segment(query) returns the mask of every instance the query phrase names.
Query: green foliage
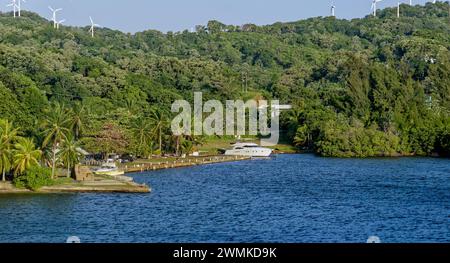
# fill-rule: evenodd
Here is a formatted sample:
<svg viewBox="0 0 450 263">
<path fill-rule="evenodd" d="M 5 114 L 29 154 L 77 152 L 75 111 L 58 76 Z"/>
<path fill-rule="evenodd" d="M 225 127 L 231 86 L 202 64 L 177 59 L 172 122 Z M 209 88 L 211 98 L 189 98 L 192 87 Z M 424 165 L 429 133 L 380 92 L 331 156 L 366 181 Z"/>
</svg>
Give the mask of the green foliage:
<svg viewBox="0 0 450 263">
<path fill-rule="evenodd" d="M 282 104 L 292 103 L 298 111 L 294 116 L 283 116 L 282 125 L 292 143 L 303 150 L 312 150 L 326 156 L 373 156 L 402 154 L 409 155 L 448 154 L 448 120 L 450 112 L 450 25 L 448 18 L 448 3 L 438 2 L 421 6 L 402 5 L 402 17 L 397 19 L 394 7 L 380 10 L 377 18 L 369 16 L 362 19 L 346 20 L 331 18 L 315 18 L 299 21 L 262 26 L 248 24 L 241 26 L 226 25 L 218 21 L 210 21 L 206 26 L 196 26 L 196 32 L 170 32 L 166 34 L 152 30 L 131 34 L 105 29 L 98 29 L 96 37 L 92 39 L 83 28 L 63 27 L 56 32 L 46 20 L 33 13 L 23 12 L 21 20 L 13 19 L 8 13 L 0 15 L 0 118 L 7 118 L 22 128 L 25 134 L 54 149 L 71 132 L 87 151 L 116 151 L 147 155 L 157 148 L 159 153 L 183 149 L 183 140 L 171 138 L 167 125 L 171 104 L 178 99 L 193 100 L 193 91 L 203 91 L 205 101 L 250 98 L 279 99 Z M 120 135 L 118 140 L 108 137 L 104 123 L 111 124 L 112 132 Z M 96 143 L 102 135 L 107 148 L 102 150 Z M 43 109 L 59 112 L 57 118 Z M 115 141 L 121 146 L 115 149 L 109 144 Z M 58 104 L 69 108 L 62 112 Z"/>
<path fill-rule="evenodd" d="M 63 163 L 66 167 L 68 171 L 68 175 L 66 176 L 70 177 L 70 169 L 74 168 L 78 163 L 79 165 L 81 158 L 82 160 L 82 154 L 79 149 L 80 149 L 79 141 L 78 143 L 73 136 L 68 136 L 62 143 L 59 148 L 58 155 L 59 158 Z"/>
<path fill-rule="evenodd" d="M 132 124 L 132 129 L 134 141 L 133 140 L 134 146 L 134 151 L 138 156 L 142 157 L 146 157 L 150 155 L 153 150 L 154 142 L 153 144 L 154 135 L 152 132 L 153 127 L 150 120 L 143 117 L 138 117 Z"/>
<path fill-rule="evenodd" d="M 317 145 L 317 149 L 318 153 L 324 156 L 337 157 L 356 157 L 360 158 L 378 156 L 396 156 L 400 151 L 400 139 L 392 133 L 386 133 L 379 131 L 376 127 L 364 128 L 362 124 L 357 121 L 353 123 L 348 123 L 338 116 L 336 121 L 327 122 L 322 132 L 320 140 Z"/>
<path fill-rule="evenodd" d="M 4 86 L 2 82 L 0 80 L 0 101 L 3 103 L 0 103 L 0 115 L 1 117 L 12 121 L 16 121 L 16 116 L 19 116 L 24 115 L 19 113 L 21 111 L 20 107 L 20 103 L 17 99 L 16 95 Z"/>
<path fill-rule="evenodd" d="M 0 119 L 0 172 L 2 175 L 2 181 L 6 181 L 6 174 L 10 172 L 14 162 L 13 157 L 14 152 L 13 149 L 16 142 L 20 137 L 18 136 L 19 132 L 18 129 L 14 128 L 11 122 L 6 120 Z"/>
<path fill-rule="evenodd" d="M 48 108 L 46 113 L 47 113 L 46 119 L 42 123 L 42 128 L 44 129 L 43 134 L 45 134 L 43 145 L 44 148 L 50 145 L 55 149 L 59 143 L 63 142 L 67 137 L 70 132 L 69 128 L 70 124 L 70 114 L 68 110 L 62 105 L 58 103 L 54 103 L 51 108 Z"/>
<path fill-rule="evenodd" d="M 16 187 L 29 189 L 33 191 L 36 191 L 45 186 L 50 186 L 54 184 L 54 182 L 51 178 L 51 169 L 43 167 L 37 166 L 33 166 L 26 170 L 26 172 L 14 178 L 13 183 Z"/>
<path fill-rule="evenodd" d="M 93 137 L 89 137 L 85 138 L 85 143 L 89 149 L 93 149 L 96 153 L 103 153 L 106 158 L 110 154 L 124 154 L 128 145 L 129 141 L 125 132 L 121 127 L 116 124 L 112 122 L 109 122 L 104 124 L 98 132 Z"/>
<path fill-rule="evenodd" d="M 444 120 L 443 119 L 442 123 L 437 129 L 436 148 L 439 154 L 443 156 L 445 156 L 450 157 L 450 118 L 448 118 Z"/>
<path fill-rule="evenodd" d="M 19 137 L 16 142 L 14 146 L 13 154 L 13 158 L 14 174 L 19 176 L 32 167 L 40 165 L 39 161 L 40 161 L 42 155 L 42 151 L 37 149 L 32 139 Z"/>
</svg>

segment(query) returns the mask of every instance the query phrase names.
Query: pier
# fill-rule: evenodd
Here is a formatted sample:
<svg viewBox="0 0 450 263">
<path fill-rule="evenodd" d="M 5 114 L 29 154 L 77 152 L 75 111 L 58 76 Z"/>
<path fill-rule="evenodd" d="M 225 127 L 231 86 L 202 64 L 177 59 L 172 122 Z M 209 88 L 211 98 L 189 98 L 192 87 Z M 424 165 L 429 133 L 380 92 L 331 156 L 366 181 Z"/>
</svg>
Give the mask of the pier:
<svg viewBox="0 0 450 263">
<path fill-rule="evenodd" d="M 0 194 L 43 194 L 66 193 L 151 193 L 151 189 L 148 185 L 143 185 L 132 182 L 121 182 L 117 180 L 108 179 L 96 179 L 95 181 L 77 182 L 67 183 L 59 185 L 43 187 L 36 191 L 34 191 L 27 189 L 15 188 L 11 182 L 0 182 Z"/>
<path fill-rule="evenodd" d="M 131 181 L 129 182 L 108 176 L 93 175 L 87 166 L 80 166 L 76 168 L 77 179 L 70 183 L 66 183 L 58 185 L 43 187 L 37 191 L 33 191 L 26 189 L 19 189 L 14 187 L 11 182 L 2 182 L 0 185 L 0 194 L 15 194 L 38 193 L 150 193 L 151 189 L 149 186 L 136 183 Z M 220 156 L 208 156 L 179 158 L 171 157 L 146 160 L 140 160 L 132 163 L 122 164 L 118 168 L 126 173 L 134 173 L 167 169 L 181 168 L 202 165 L 241 161 L 251 159 L 250 157 L 238 156 L 228 156 L 222 155 Z M 98 163 L 92 162 L 88 166 L 94 166 Z"/>
<path fill-rule="evenodd" d="M 197 157 L 179 158 L 163 160 L 158 159 L 157 161 L 147 160 L 143 161 L 143 160 L 133 163 L 123 164 L 119 167 L 126 173 L 133 173 L 140 172 L 161 170 L 166 169 L 179 168 L 190 167 L 200 165 L 213 164 L 218 163 L 233 162 L 247 160 L 251 159 L 250 157 L 240 156 L 228 156 L 222 155 L 220 156 L 207 156 Z"/>
</svg>

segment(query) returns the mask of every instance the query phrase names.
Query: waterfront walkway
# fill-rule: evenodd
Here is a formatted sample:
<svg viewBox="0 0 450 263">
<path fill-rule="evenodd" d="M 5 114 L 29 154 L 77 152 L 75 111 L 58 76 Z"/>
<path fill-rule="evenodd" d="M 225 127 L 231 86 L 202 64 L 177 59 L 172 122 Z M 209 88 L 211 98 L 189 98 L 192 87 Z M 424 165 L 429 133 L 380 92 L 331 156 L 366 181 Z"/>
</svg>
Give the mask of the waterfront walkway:
<svg viewBox="0 0 450 263">
<path fill-rule="evenodd" d="M 250 157 L 236 156 L 226 156 L 207 156 L 197 157 L 179 158 L 175 159 L 175 158 L 164 160 L 159 159 L 155 161 L 149 160 L 141 160 L 134 163 L 122 164 L 119 168 L 128 173 L 132 173 L 139 172 L 160 170 L 164 169 L 179 168 L 201 165 L 218 163 L 231 162 L 246 160 L 251 159 Z"/>
<path fill-rule="evenodd" d="M 66 183 L 58 185 L 50 186 L 43 187 L 36 191 L 32 191 L 28 189 L 21 189 L 14 187 L 11 182 L 0 182 L 0 194 L 16 194 L 39 193 L 108 193 L 151 193 L 151 189 L 148 185 L 143 185 L 132 182 L 122 182 L 117 180 L 98 178 L 94 181 L 78 182 Z"/>
</svg>

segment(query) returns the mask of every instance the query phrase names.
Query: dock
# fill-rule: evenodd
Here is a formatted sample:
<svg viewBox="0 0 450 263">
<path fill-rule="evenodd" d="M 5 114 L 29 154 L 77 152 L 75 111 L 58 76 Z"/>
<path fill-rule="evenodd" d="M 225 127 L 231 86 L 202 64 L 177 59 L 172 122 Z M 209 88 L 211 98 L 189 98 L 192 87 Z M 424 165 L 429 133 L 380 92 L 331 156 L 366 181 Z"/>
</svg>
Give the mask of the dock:
<svg viewBox="0 0 450 263">
<path fill-rule="evenodd" d="M 50 186 L 43 187 L 36 191 L 25 189 L 15 188 L 11 182 L 0 182 L 0 194 L 27 194 L 32 193 L 36 194 L 69 193 L 151 193 L 151 188 L 144 184 L 139 184 L 134 182 L 108 176 L 93 175 L 89 167 L 80 165 L 76 167 L 76 180 L 72 182 Z M 218 156 L 209 156 L 178 158 L 162 158 L 151 160 L 140 160 L 133 163 L 123 164 L 118 167 L 126 173 L 134 173 L 167 169 L 182 168 L 203 165 L 221 163 L 242 161 L 251 159 L 250 157 L 238 156 L 229 156 L 222 155 Z"/>
<path fill-rule="evenodd" d="M 32 191 L 28 189 L 15 188 L 11 182 L 4 182 L 0 183 L 0 194 L 46 194 L 71 193 L 151 193 L 151 189 L 148 185 L 143 185 L 132 182 L 122 182 L 117 180 L 105 179 L 100 180 L 81 182 L 73 181 L 75 182 L 58 185 L 50 186 L 43 187 L 36 191 Z"/>
<path fill-rule="evenodd" d="M 201 165 L 221 163 L 242 161 L 251 159 L 250 157 L 240 156 L 228 156 L 223 155 L 219 156 L 206 156 L 198 157 L 180 158 L 163 161 L 155 161 L 149 160 L 126 164 L 122 164 L 120 167 L 121 170 L 125 171 L 125 173 L 133 173 L 140 172 L 161 170 L 165 169 L 182 168 L 196 166 Z"/>
<path fill-rule="evenodd" d="M 68 185 L 64 185 L 45 187 L 41 188 L 38 192 L 45 193 L 151 193 L 151 188 L 145 185 L 138 184 L 133 182 L 122 182 L 115 180 L 100 180 L 102 181 L 82 182 L 77 182 L 73 184 Z"/>
</svg>

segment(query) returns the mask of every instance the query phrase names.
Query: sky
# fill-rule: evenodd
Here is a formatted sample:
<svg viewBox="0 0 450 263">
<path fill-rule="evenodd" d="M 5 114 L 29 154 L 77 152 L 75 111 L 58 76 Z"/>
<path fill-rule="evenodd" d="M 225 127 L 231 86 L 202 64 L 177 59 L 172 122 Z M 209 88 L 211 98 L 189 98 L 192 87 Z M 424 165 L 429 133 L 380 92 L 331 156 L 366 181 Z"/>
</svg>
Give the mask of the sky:
<svg viewBox="0 0 450 263">
<path fill-rule="evenodd" d="M 66 19 L 65 25 L 80 26 L 85 26 L 89 24 L 89 16 L 93 17 L 94 21 L 101 26 L 132 33 L 150 29 L 156 29 L 164 32 L 171 31 L 180 31 L 193 28 L 197 25 L 204 25 L 210 20 L 218 20 L 226 24 L 241 25 L 247 23 L 253 23 L 259 25 L 272 24 L 276 22 L 282 22 L 295 21 L 306 18 L 329 15 L 332 0 L 189 0 L 69 0 L 26 0 L 26 3 L 22 3 L 22 9 L 36 12 L 48 19 L 52 16 L 48 6 L 64 9 L 59 13 L 58 20 Z M 370 13 L 372 0 L 334 0 L 337 17 L 347 19 L 364 17 Z M 377 5 L 380 9 L 389 6 L 396 6 L 398 0 L 385 0 Z M 12 0 L 0 0 L 0 11 L 4 12 L 13 10 L 5 6 Z M 424 4 L 431 1 L 421 0 L 413 0 L 413 4 Z M 409 3 L 409 0 L 402 0 L 402 2 Z"/>
</svg>

